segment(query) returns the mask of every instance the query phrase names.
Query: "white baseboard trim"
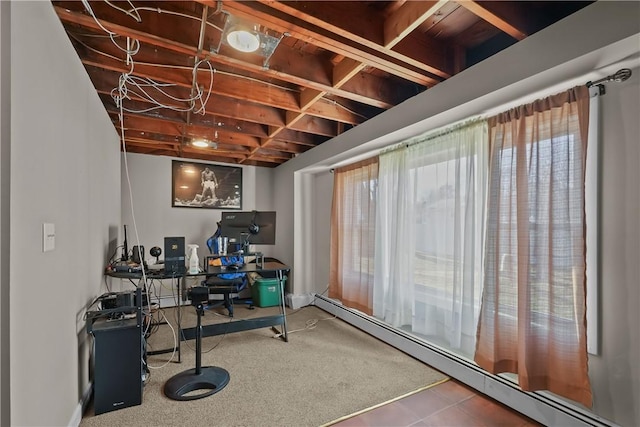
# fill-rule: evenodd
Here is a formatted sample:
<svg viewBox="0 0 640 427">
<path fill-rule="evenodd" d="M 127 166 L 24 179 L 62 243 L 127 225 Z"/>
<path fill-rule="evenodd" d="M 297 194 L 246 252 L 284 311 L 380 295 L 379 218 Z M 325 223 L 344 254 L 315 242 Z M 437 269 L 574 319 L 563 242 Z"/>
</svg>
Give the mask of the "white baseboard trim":
<svg viewBox="0 0 640 427">
<path fill-rule="evenodd" d="M 86 408 L 89 403 L 93 390 L 93 382 L 90 382 L 87 387 L 82 396 L 81 399 L 73 413 L 68 425 L 70 427 L 79 427 L 82 419 L 82 416 Z"/>
<path fill-rule="evenodd" d="M 320 295 L 315 295 L 314 305 L 406 353 L 428 365 L 494 399 L 544 425 L 569 427 L 570 426 L 595 426 L 612 427 L 616 424 L 587 411 L 557 399 L 549 393 L 523 391 L 512 382 L 502 377 L 488 373 L 473 363 L 417 338 L 403 331 L 385 324 L 372 317 L 355 310 L 348 308 L 333 300 Z"/>
</svg>

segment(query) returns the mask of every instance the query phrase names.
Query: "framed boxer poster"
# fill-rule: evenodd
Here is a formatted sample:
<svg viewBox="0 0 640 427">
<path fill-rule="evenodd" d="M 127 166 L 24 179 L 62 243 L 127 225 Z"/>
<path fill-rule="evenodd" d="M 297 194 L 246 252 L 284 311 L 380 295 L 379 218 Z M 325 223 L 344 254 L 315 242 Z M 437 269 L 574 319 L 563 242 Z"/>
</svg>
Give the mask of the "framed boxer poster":
<svg viewBox="0 0 640 427">
<path fill-rule="evenodd" d="M 242 209 L 242 168 L 238 167 L 199 163 L 188 161 L 172 160 L 172 207 L 206 208 L 215 209 Z"/>
</svg>

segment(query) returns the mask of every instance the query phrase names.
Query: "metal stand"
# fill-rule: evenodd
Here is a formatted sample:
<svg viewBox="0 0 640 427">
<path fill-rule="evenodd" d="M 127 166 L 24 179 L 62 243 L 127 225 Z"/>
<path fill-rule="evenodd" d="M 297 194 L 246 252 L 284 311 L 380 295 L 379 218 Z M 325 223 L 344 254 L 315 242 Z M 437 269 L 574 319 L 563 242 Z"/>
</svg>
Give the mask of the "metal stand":
<svg viewBox="0 0 640 427">
<path fill-rule="evenodd" d="M 209 366 L 203 368 L 201 365 L 202 328 L 201 319 L 204 313 L 204 308 L 202 303 L 196 296 L 192 296 L 192 302 L 196 307 L 197 317 L 196 340 L 196 367 L 180 373 L 171 378 L 165 383 L 164 390 L 164 394 L 171 399 L 181 401 L 195 400 L 209 396 L 223 389 L 228 383 L 230 379 L 229 373 L 224 368 Z M 195 394 L 188 394 L 199 390 L 204 390 L 204 392 Z"/>
</svg>

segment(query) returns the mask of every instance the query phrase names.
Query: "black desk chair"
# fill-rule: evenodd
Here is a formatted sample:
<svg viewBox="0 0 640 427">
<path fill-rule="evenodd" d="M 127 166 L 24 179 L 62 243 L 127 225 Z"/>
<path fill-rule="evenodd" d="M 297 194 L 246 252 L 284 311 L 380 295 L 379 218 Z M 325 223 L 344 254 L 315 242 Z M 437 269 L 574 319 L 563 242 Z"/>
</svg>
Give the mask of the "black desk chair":
<svg viewBox="0 0 640 427">
<path fill-rule="evenodd" d="M 214 294 L 223 295 L 223 300 L 218 303 L 209 303 L 209 307 L 215 307 L 223 304 L 228 311 L 229 318 L 233 316 L 234 301 L 241 302 L 249 305 L 250 310 L 254 308 L 251 300 L 242 301 L 237 297 L 232 297 L 232 294 L 238 294 L 243 290 L 247 288 L 248 279 L 245 275 L 242 277 L 227 279 L 214 276 L 209 277 L 202 283 L 209 288 L 209 294 Z"/>
</svg>

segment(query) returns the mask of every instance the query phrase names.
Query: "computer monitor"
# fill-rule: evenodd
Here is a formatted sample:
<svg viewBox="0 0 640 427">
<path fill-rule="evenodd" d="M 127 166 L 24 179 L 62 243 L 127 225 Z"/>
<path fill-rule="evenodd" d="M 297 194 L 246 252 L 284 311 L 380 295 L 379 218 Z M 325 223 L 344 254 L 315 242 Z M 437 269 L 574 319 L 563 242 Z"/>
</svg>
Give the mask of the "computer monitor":
<svg viewBox="0 0 640 427">
<path fill-rule="evenodd" d="M 236 212 L 222 212 L 221 223 L 221 236 L 229 238 L 229 244 L 247 245 L 251 244 L 262 245 L 275 245 L 276 212 L 272 211 L 252 211 Z"/>
</svg>

